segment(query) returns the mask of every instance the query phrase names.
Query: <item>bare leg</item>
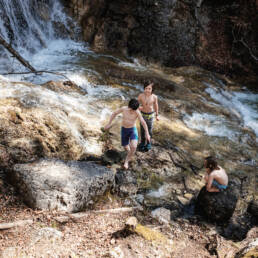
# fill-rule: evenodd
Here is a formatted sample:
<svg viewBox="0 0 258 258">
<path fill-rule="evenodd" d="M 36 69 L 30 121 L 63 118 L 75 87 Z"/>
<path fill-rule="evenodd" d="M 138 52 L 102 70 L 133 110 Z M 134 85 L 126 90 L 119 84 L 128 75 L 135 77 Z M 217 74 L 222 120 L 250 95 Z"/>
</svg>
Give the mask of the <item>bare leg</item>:
<svg viewBox="0 0 258 258">
<path fill-rule="evenodd" d="M 137 142 L 139 141 L 135 140 L 131 140 L 129 146 L 127 146 L 129 145 L 125 146 L 125 148 L 127 151 L 128 152 L 124 163 L 124 168 L 127 169 L 128 169 L 129 165 L 128 162 L 129 164 L 129 162 L 132 158 L 135 152 L 137 147 Z"/>
<path fill-rule="evenodd" d="M 124 145 L 124 149 L 128 152 L 127 153 L 126 159 L 124 163 L 124 168 L 127 169 L 128 169 L 128 161 L 127 161 L 129 153 L 130 153 L 130 145 L 126 145 L 125 147 Z"/>
</svg>

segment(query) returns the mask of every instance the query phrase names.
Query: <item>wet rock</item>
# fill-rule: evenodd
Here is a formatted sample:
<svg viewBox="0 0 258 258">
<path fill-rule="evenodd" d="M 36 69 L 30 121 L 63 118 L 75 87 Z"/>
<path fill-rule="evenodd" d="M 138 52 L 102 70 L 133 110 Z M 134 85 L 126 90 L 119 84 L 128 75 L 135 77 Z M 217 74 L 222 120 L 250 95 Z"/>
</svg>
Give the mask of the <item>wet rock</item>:
<svg viewBox="0 0 258 258">
<path fill-rule="evenodd" d="M 11 174 L 14 183 L 23 197 L 25 201 L 30 207 L 45 210 L 60 210 L 70 212 L 74 212 L 79 211 L 88 206 L 94 198 L 102 194 L 114 184 L 114 176 L 113 172 L 105 167 L 89 162 L 77 162 L 75 161 L 65 162 L 58 160 L 43 160 L 43 159 L 36 162 L 25 164 L 18 164 L 14 166 L 14 170 Z"/>
<path fill-rule="evenodd" d="M 239 195 L 239 191 L 234 184 L 230 183 L 227 189 L 221 192 L 208 192 L 205 187 L 202 188 L 197 198 L 197 201 L 195 209 L 197 213 L 199 213 L 207 218 L 208 220 L 213 221 L 228 221 L 232 215 L 235 209 L 236 205 Z"/>
</svg>

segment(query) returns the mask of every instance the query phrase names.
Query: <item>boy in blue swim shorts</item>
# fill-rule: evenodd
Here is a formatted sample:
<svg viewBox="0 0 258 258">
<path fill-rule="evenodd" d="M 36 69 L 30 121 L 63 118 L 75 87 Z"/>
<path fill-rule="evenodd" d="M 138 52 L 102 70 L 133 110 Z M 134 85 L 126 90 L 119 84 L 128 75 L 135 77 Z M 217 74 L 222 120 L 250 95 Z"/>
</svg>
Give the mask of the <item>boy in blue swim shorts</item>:
<svg viewBox="0 0 258 258">
<path fill-rule="evenodd" d="M 139 106 L 139 102 L 135 99 L 131 99 L 129 102 L 128 106 L 125 106 L 115 111 L 111 116 L 109 122 L 103 129 L 108 130 L 111 126 L 111 124 L 113 120 L 118 114 L 122 113 L 122 118 L 121 137 L 121 141 L 122 145 L 125 149 L 127 151 L 127 155 L 124 164 L 124 168 L 128 170 L 129 164 L 129 162 L 132 158 L 136 150 L 138 141 L 138 134 L 136 126 L 136 120 L 139 119 L 141 124 L 143 127 L 145 131 L 145 136 L 148 141 L 150 141 L 150 136 L 149 134 L 147 125 L 142 116 L 140 111 L 138 110 Z"/>
<path fill-rule="evenodd" d="M 226 189 L 228 184 L 228 177 L 224 169 L 219 166 L 218 165 L 215 159 L 210 156 L 208 157 L 206 157 L 204 162 L 204 166 L 206 169 L 206 173 L 205 177 L 206 183 L 206 190 L 210 192 L 219 192 Z"/>
</svg>

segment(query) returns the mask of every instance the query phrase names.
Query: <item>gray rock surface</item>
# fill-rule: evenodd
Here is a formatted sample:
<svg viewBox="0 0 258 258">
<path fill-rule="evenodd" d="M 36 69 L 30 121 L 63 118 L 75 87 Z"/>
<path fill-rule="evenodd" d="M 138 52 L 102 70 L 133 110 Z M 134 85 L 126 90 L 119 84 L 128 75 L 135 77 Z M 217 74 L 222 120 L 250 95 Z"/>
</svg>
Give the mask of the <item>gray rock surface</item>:
<svg viewBox="0 0 258 258">
<path fill-rule="evenodd" d="M 105 167 L 89 162 L 83 162 L 73 161 L 65 162 L 58 160 L 43 159 L 36 162 L 25 164 L 16 164 L 12 173 L 12 178 L 19 191 L 22 195 L 25 201 L 30 207 L 34 208 L 51 210 L 55 209 L 70 212 L 74 212 L 79 211 L 88 206 L 95 197 L 103 194 L 107 189 L 113 185 L 114 181 L 114 176 L 113 172 Z"/>
</svg>

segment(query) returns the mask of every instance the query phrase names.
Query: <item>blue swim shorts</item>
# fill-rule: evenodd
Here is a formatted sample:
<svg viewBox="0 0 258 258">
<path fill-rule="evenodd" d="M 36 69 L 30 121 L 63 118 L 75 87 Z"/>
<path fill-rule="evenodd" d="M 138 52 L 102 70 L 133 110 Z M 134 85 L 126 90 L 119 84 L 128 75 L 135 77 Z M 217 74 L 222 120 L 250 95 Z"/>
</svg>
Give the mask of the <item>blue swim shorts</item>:
<svg viewBox="0 0 258 258">
<path fill-rule="evenodd" d="M 223 190 L 227 188 L 227 185 L 223 185 L 219 183 L 215 180 L 213 178 L 212 185 L 220 190 Z"/>
<path fill-rule="evenodd" d="M 130 140 L 138 140 L 138 132 L 136 128 L 137 127 L 127 128 L 121 127 L 121 138 L 122 146 L 124 146 L 128 145 Z"/>
</svg>

